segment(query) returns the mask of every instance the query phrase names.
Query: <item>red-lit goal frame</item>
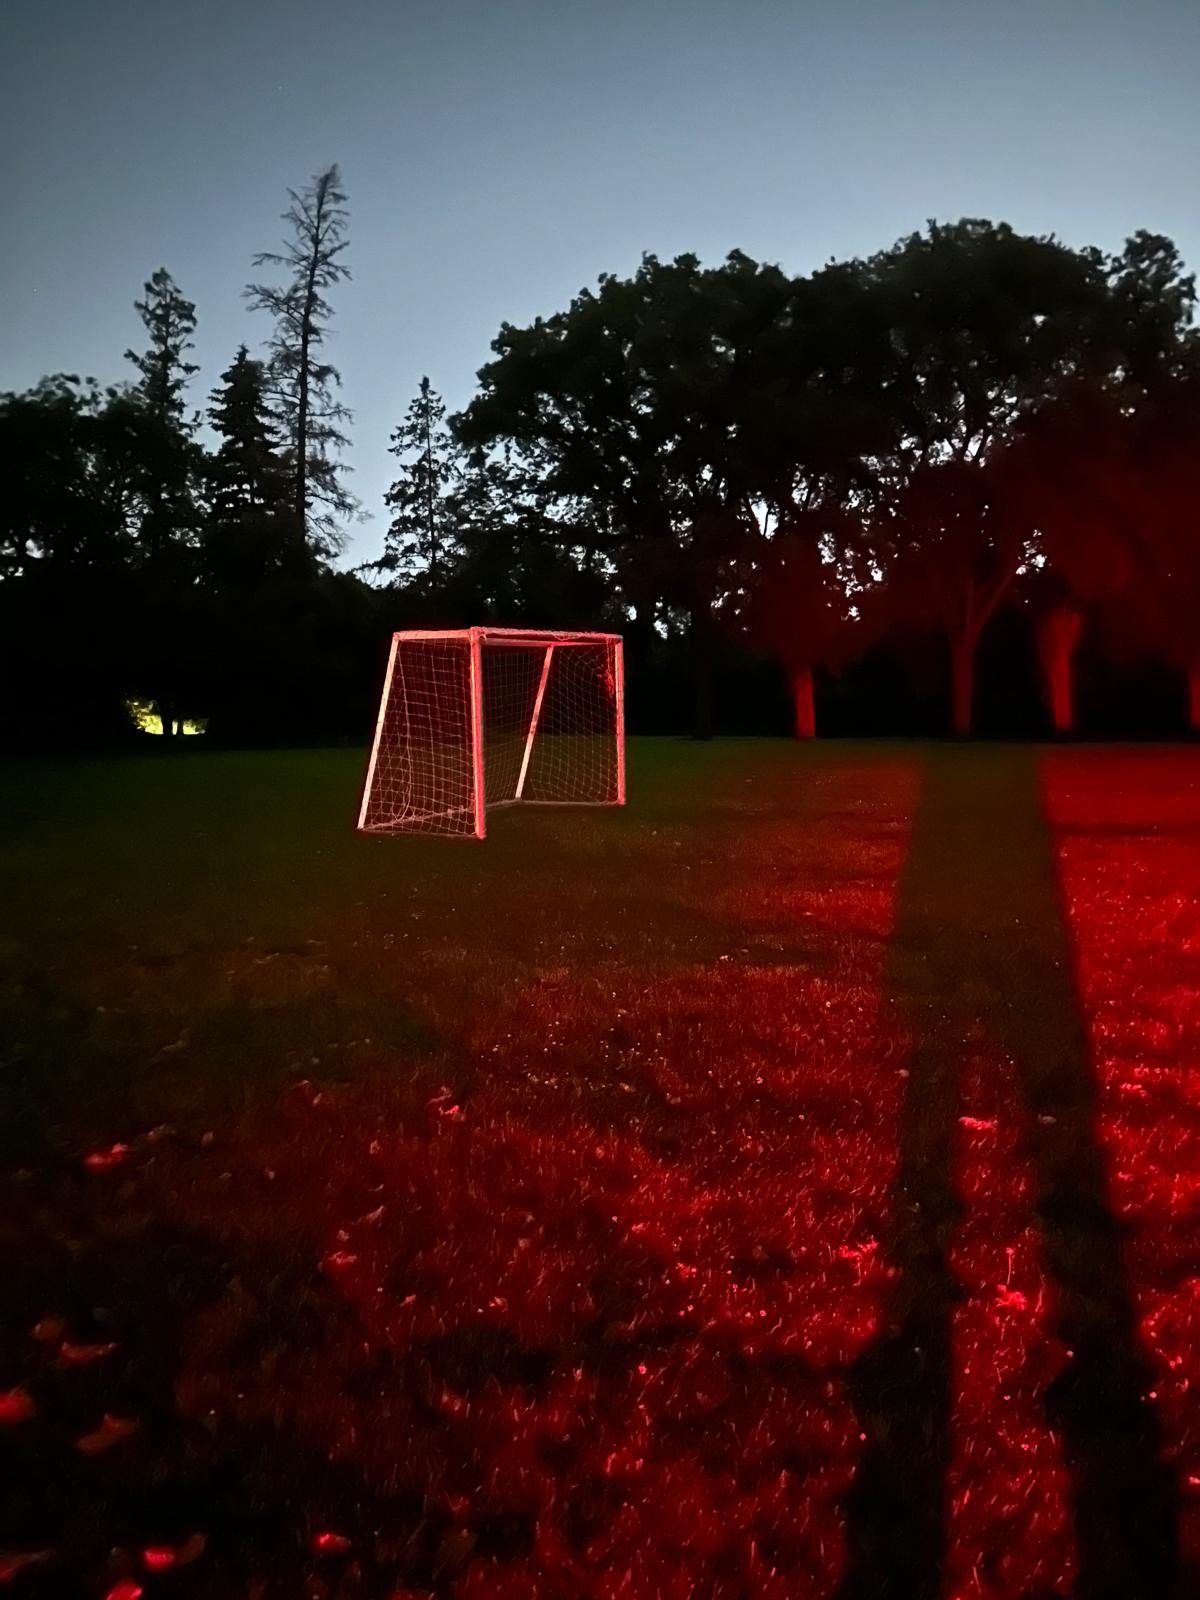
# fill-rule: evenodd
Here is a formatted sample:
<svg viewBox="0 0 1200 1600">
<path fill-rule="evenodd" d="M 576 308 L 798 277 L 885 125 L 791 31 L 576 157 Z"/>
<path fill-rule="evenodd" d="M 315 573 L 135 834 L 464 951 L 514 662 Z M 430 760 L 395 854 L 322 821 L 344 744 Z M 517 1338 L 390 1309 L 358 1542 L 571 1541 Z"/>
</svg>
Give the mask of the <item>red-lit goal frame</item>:
<svg viewBox="0 0 1200 1600">
<path fill-rule="evenodd" d="M 393 634 L 357 822 L 358 831 L 373 833 L 421 832 L 485 838 L 487 810 L 510 805 L 624 805 L 626 797 L 623 642 L 619 633 L 479 627 L 453 630 L 403 630 Z M 549 794 L 525 792 L 549 693 L 549 732 L 542 747 L 582 731 L 605 752 L 598 771 L 567 772 Z M 489 757 L 495 775 L 489 711 L 498 696 L 496 663 L 523 650 L 529 669 L 503 709 L 507 714 L 508 767 L 489 796 Z M 563 709 L 561 684 L 568 659 L 574 659 L 578 681 L 587 685 L 578 728 L 571 728 L 571 708 Z M 414 791 L 435 788 L 440 784 L 458 804 L 433 806 Z M 430 664 L 442 657 L 441 683 Z M 411 707 L 406 669 L 414 680 Z M 576 658 L 557 657 L 560 651 L 581 652 Z M 398 712 L 393 696 L 398 692 L 403 702 Z M 533 787 L 547 788 L 545 777 Z"/>
</svg>

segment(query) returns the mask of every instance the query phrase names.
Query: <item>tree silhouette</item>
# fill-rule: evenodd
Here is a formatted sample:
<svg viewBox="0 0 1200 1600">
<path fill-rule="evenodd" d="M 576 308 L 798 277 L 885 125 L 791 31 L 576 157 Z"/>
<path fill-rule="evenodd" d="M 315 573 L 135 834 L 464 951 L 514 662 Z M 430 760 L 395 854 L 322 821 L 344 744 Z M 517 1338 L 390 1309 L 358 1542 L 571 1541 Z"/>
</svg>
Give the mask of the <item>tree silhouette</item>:
<svg viewBox="0 0 1200 1600">
<path fill-rule="evenodd" d="M 246 292 L 252 309 L 266 310 L 274 319 L 269 366 L 275 407 L 288 448 L 295 524 L 319 556 L 326 557 L 340 549 L 343 539 L 337 519 L 352 515 L 357 503 L 340 480 L 347 467 L 333 457 L 348 441 L 340 426 L 351 420 L 351 413 L 335 396 L 342 380 L 334 364 L 320 358 L 333 310 L 324 293 L 351 275 L 341 256 L 348 246 L 346 198 L 336 164 L 316 175 L 302 193 L 289 189 L 290 206 L 282 215 L 293 233 L 280 252 L 259 252 L 253 263 L 283 268 L 287 279 L 281 286 L 253 283 Z"/>
<path fill-rule="evenodd" d="M 182 295 L 167 268 L 160 267 L 144 285 L 145 299 L 133 302 L 149 336 L 149 348 L 140 354 L 129 348 L 125 354 L 141 374 L 138 389 L 151 413 L 163 423 L 173 422 L 182 428 L 184 416 L 184 393 L 188 379 L 200 368 L 185 359 L 186 352 L 194 347 L 192 337 L 196 328 L 195 306 Z"/>
<path fill-rule="evenodd" d="M 7 712 L 4 728 L 80 737 L 83 722 L 119 731 L 123 696 L 155 697 L 169 731 L 185 706 L 231 740 L 349 732 L 370 700 L 377 630 L 486 621 L 621 629 L 628 637 L 633 716 L 678 727 L 690 662 L 695 733 L 712 732 L 713 685 L 731 637 L 779 660 L 791 681 L 798 733 L 815 728 L 812 677 L 869 641 L 885 646 L 837 700 L 884 691 L 898 661 L 921 665 L 934 630 L 944 635 L 953 672 L 955 727 L 969 729 L 978 640 L 1003 606 L 1026 611 L 987 659 L 1019 670 L 1035 638 L 1054 725 L 1072 727 L 1075 646 L 1084 634 L 1110 657 L 1164 660 L 1189 677 L 1193 720 L 1200 720 L 1200 534 L 1192 507 L 1200 396 L 1194 284 L 1170 239 L 1140 231 L 1111 256 L 976 220 L 933 225 L 878 254 L 797 277 L 735 251 L 716 267 L 647 255 L 629 277 L 604 275 L 557 314 L 499 332 L 473 401 L 450 423 L 427 379 L 390 440 L 398 465 L 388 510 L 383 586 L 326 570 L 353 500 L 341 485 L 339 376 L 325 359 L 335 287 L 348 276 L 346 199 L 333 166 L 289 198 L 287 244 L 256 259 L 281 271 L 246 293 L 274 318 L 265 364 L 240 348 L 211 395 L 203 444 L 188 406 L 196 310 L 161 267 L 136 301 L 146 345 L 126 352 L 136 381 L 107 390 L 62 374 L 0 401 L 0 642 L 12 682 L 33 668 L 49 715 Z"/>
<path fill-rule="evenodd" d="M 427 375 L 422 377 L 418 393 L 391 437 L 389 451 L 400 460 L 400 471 L 384 497 L 392 516 L 385 537 L 385 554 L 380 566 L 409 575 L 424 570 L 432 583 L 437 583 L 445 562 L 455 554 L 457 525 L 452 495 L 460 474 L 454 441 L 445 423 L 445 408 L 440 396 L 432 389 Z"/>
<path fill-rule="evenodd" d="M 526 478 L 538 482 L 551 520 L 576 544 L 585 562 L 607 562 L 643 627 L 660 601 L 682 610 L 689 620 L 695 689 L 694 731 L 703 738 L 712 735 L 711 675 L 716 636 L 715 611 L 729 568 L 755 525 L 740 459 L 732 448 L 734 377 L 744 331 L 754 318 L 787 297 L 787 279 L 737 253 L 720 268 L 705 271 L 691 254 L 666 263 L 648 254 L 631 280 L 602 275 L 596 291 L 582 290 L 567 310 L 522 330 L 505 325 L 492 345 L 497 358 L 482 369 L 480 395 L 455 422 L 460 439 L 479 450 L 503 442 L 511 447 Z"/>
<path fill-rule="evenodd" d="M 207 415 L 220 443 L 206 465 L 210 507 L 203 538 L 203 559 L 206 576 L 218 589 L 243 588 L 262 583 L 270 574 L 307 569 L 312 563 L 301 541 L 296 540 L 290 477 L 279 451 L 275 424 L 270 412 L 263 363 L 251 359 L 243 343 L 213 394 Z"/>
<path fill-rule="evenodd" d="M 953 731 L 962 736 L 971 730 L 976 652 L 982 631 L 1012 587 L 1035 533 L 1022 498 L 1013 492 L 1004 456 L 1024 418 L 1111 348 L 1103 322 L 1107 289 L 1103 260 L 1096 251 L 1072 251 L 1054 239 L 1020 236 L 1006 225 L 968 219 L 953 225 L 934 224 L 871 260 L 895 356 L 890 398 L 898 424 L 896 453 L 886 468 L 894 484 L 888 524 L 893 540 L 893 593 L 917 613 L 944 628 L 950 650 Z"/>
<path fill-rule="evenodd" d="M 744 587 L 728 606 L 739 632 L 753 649 L 773 657 L 786 671 L 793 704 L 793 732 L 798 739 L 812 738 L 817 732 L 813 669 L 840 666 L 864 648 L 867 630 L 856 600 L 858 586 L 847 568 L 847 554 L 856 548 L 855 532 L 845 514 L 797 511 L 769 538 L 763 538 L 752 559 Z"/>
<path fill-rule="evenodd" d="M 143 565 L 155 567 L 155 582 L 163 581 L 166 562 L 178 569 L 186 559 L 183 552 L 196 530 L 198 518 L 196 495 L 200 456 L 192 436 L 193 423 L 185 417 L 185 393 L 188 380 L 199 368 L 185 359 L 196 327 L 195 306 L 182 295 L 168 271 L 160 267 L 145 284 L 145 298 L 134 303 L 149 336 L 149 347 L 141 355 L 131 349 L 125 353 L 141 375 L 130 391 L 147 413 L 140 431 L 139 474 L 142 505 L 138 542 Z"/>
</svg>

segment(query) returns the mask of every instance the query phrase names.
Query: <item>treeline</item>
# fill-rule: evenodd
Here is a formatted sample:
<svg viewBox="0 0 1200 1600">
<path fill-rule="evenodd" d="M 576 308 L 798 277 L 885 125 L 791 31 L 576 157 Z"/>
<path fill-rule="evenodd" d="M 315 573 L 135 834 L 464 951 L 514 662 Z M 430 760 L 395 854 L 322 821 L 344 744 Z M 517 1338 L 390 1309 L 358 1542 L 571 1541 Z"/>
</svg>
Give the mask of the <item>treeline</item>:
<svg viewBox="0 0 1200 1600">
<path fill-rule="evenodd" d="M 928 227 L 875 256 L 796 277 L 735 252 L 719 267 L 646 257 L 632 278 L 603 277 L 562 311 L 523 329 L 502 326 L 472 402 L 452 419 L 426 378 L 390 441 L 397 460 L 382 558 L 348 573 L 333 567 L 356 509 L 339 460 L 351 422 L 325 342 L 337 287 L 347 276 L 348 214 L 336 167 L 290 197 L 285 248 L 258 256 L 248 305 L 271 319 L 263 357 L 238 349 L 200 414 L 189 407 L 195 307 L 162 269 L 138 301 L 146 348 L 127 352 L 136 377 L 113 388 L 61 374 L 0 402 L 0 650 L 3 747 L 104 745 L 135 737 L 130 707 L 167 736 L 202 723 L 213 742 L 269 743 L 361 737 L 371 721 L 387 636 L 394 627 L 484 623 L 618 628 L 626 634 L 632 726 L 660 731 L 953 732 L 1171 732 L 1200 725 L 1200 549 L 1194 485 L 1200 440 L 1200 343 L 1193 325 L 1195 287 L 1170 239 L 1139 232 L 1114 256 L 976 220 Z"/>
</svg>

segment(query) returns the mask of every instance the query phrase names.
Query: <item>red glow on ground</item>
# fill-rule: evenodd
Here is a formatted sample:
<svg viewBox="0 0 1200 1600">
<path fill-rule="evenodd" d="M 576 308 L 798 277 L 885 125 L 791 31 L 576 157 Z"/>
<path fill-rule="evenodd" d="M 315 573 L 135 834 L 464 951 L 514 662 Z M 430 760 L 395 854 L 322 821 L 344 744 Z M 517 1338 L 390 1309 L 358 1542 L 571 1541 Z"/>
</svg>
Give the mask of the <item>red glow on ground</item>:
<svg viewBox="0 0 1200 1600">
<path fill-rule="evenodd" d="M 441 1555 L 459 1597 L 674 1596 L 740 1591 L 773 1600 L 833 1596 L 845 1570 L 845 1502 L 862 1445 L 847 1370 L 876 1334 L 891 1270 L 879 1247 L 896 1160 L 896 1118 L 905 1087 L 902 1046 L 880 1018 L 880 985 L 914 783 L 904 763 L 836 772 L 805 824 L 747 821 L 744 854 L 695 886 L 695 917 L 736 918 L 738 932 L 709 964 L 552 971 L 470 1021 L 468 1056 L 484 1064 L 469 1092 L 439 1092 L 403 1127 L 355 1093 L 296 1094 L 271 1147 L 255 1146 L 255 1169 L 276 1175 L 260 1203 L 251 1184 L 239 1190 L 238 1229 L 277 1228 L 281 1205 L 311 1220 L 323 1279 L 354 1311 L 358 1363 L 387 1358 L 387 1383 L 358 1393 L 320 1377 L 334 1353 L 306 1349 L 293 1366 L 229 1369 L 240 1308 L 216 1308 L 200 1327 L 180 1401 L 212 1425 L 284 1414 L 316 1450 L 429 1505 L 442 1522 Z M 783 952 L 779 960 L 748 960 L 741 946 Z"/>
<path fill-rule="evenodd" d="M 1045 1422 L 1045 1393 L 1069 1357 L 1053 1331 L 1053 1298 L 1040 1262 L 1040 1239 L 1034 1224 L 1033 1174 L 1021 1150 L 1022 1120 L 1010 1063 L 988 1048 L 975 1053 L 963 1086 L 956 1179 L 964 1211 L 951 1251 L 951 1263 L 964 1293 L 953 1319 L 954 1410 L 952 1420 L 953 1450 L 948 1486 L 950 1511 L 947 1592 L 957 1600 L 1008 1600 L 1022 1595 L 1064 1595 L 1071 1592 L 1077 1567 L 1070 1507 L 1071 1486 L 1059 1441 Z"/>
<path fill-rule="evenodd" d="M 29 1420 L 37 1413 L 33 1400 L 24 1390 L 15 1389 L 0 1394 L 0 1426 L 9 1426 Z"/>
<path fill-rule="evenodd" d="M 314 1535 L 311 1541 L 312 1548 L 316 1553 L 324 1555 L 334 1555 L 346 1553 L 351 1547 L 352 1541 L 343 1535 L 332 1531 L 323 1531 Z"/>
<path fill-rule="evenodd" d="M 106 1413 L 99 1427 L 76 1440 L 75 1448 L 82 1454 L 92 1456 L 102 1454 L 133 1435 L 137 1430 L 137 1424 L 134 1420 Z"/>
<path fill-rule="evenodd" d="M 1074 941 L 1098 1084 L 1098 1134 L 1105 1152 L 1113 1207 L 1128 1232 L 1127 1260 L 1141 1336 L 1155 1373 L 1154 1401 L 1167 1462 L 1177 1471 L 1181 1490 L 1181 1540 L 1185 1556 L 1200 1560 L 1200 1182 L 1200 760 L 1192 753 L 1079 754 L 1058 754 L 1044 765 L 1047 808 L 1057 830 L 1059 866 Z"/>
<path fill-rule="evenodd" d="M 565 917 L 549 956 L 521 957 L 476 1001 L 467 982 L 429 991 L 462 996 L 458 1032 L 439 1019 L 439 1052 L 406 1081 L 302 1082 L 220 1141 L 136 1151 L 122 1188 L 151 1214 L 164 1198 L 238 1270 L 184 1324 L 174 1397 L 188 1424 L 232 1451 L 279 1433 L 287 1554 L 315 1592 L 433 1594 L 465 1600 L 830 1599 L 867 1590 L 898 1552 L 954 1600 L 1029 1600 L 1089 1591 L 1110 1551 L 1104 1492 L 1133 1500 L 1128 1460 L 1151 1462 L 1157 1424 L 1182 1493 L 1185 1550 L 1200 1554 L 1200 1088 L 1200 764 L 1194 757 L 1073 753 L 1048 761 L 1045 788 L 1099 1087 L 1095 1119 L 1059 916 L 1029 782 L 1021 790 L 1041 854 L 1021 870 L 1003 916 L 942 858 L 950 805 L 915 837 L 899 927 L 893 923 L 915 785 L 907 764 L 831 767 L 795 786 L 794 807 L 739 794 L 734 849 L 706 863 L 697 836 L 654 845 L 679 856 L 662 953 L 570 944 Z M 51 1414 L 50 1382 L 96 1388 L 75 1430 L 92 1429 L 105 1403 L 143 1418 L 138 1439 L 111 1456 L 115 1472 L 147 1449 L 150 1417 L 110 1389 L 134 1358 L 125 1324 L 71 1319 L 75 1335 L 120 1333 L 120 1346 L 70 1342 L 56 1293 L 22 1311 L 18 1344 L 46 1369 L 30 1385 Z M 103 1570 L 159 1573 L 193 1558 L 151 1524 Z M 930 1544 L 905 1547 L 888 1470 L 934 1507 Z M 1129 1284 L 1153 1373 L 1145 1406 L 1127 1319 L 1110 1313 Z M 1128 1248 L 1123 1255 L 1096 1179 L 1096 1134 Z M 1004 890 L 1010 868 L 1002 837 L 981 880 Z M 985 960 L 958 951 L 981 927 L 1002 951 Z M 396 982 L 402 958 L 383 950 L 379 971 Z M 1122 1454 L 1128 1435 L 1146 1439 L 1142 1457 Z M 403 1531 L 379 1535 L 394 1505 Z"/>
<path fill-rule="evenodd" d="M 73 1367 L 86 1366 L 102 1360 L 116 1349 L 115 1343 L 83 1343 L 64 1340 L 59 1348 L 59 1358 L 64 1366 Z"/>
<path fill-rule="evenodd" d="M 85 1157 L 84 1164 L 87 1169 L 94 1171 L 106 1171 L 124 1163 L 130 1154 L 129 1147 L 122 1143 L 115 1143 L 109 1147 L 91 1152 Z"/>
</svg>

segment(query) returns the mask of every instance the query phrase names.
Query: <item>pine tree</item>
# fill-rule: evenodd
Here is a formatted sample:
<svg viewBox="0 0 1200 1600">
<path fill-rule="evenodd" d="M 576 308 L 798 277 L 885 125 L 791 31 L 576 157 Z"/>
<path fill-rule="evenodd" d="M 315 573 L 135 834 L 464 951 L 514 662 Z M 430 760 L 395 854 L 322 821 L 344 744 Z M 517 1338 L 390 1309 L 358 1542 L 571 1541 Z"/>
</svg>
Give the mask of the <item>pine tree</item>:
<svg viewBox="0 0 1200 1600">
<path fill-rule="evenodd" d="M 149 336 L 149 346 L 142 354 L 130 349 L 124 354 L 141 376 L 125 393 L 140 407 L 132 475 L 141 507 L 137 543 L 142 563 L 153 568 L 157 582 L 185 583 L 186 547 L 192 543 L 198 520 L 196 492 L 202 456 L 192 434 L 196 419 L 185 417 L 185 386 L 199 367 L 186 359 L 196 326 L 195 305 L 183 296 L 169 272 L 161 266 L 144 285 L 144 299 L 133 302 Z"/>
<path fill-rule="evenodd" d="M 130 649 L 156 701 L 165 737 L 171 738 L 179 725 L 181 700 L 187 695 L 192 671 L 191 620 L 196 574 L 196 545 L 201 519 L 198 503 L 204 456 L 193 435 L 197 419 L 185 416 L 186 383 L 199 368 L 187 359 L 196 325 L 195 305 L 185 298 L 166 269 L 160 267 L 144 285 L 144 298 L 133 302 L 150 340 L 143 354 L 128 349 L 125 356 L 136 368 L 140 378 L 123 393 L 114 394 L 107 418 L 128 458 L 129 499 L 135 530 L 133 621 L 127 633 Z"/>
<path fill-rule="evenodd" d="M 445 422 L 445 406 L 425 375 L 402 423 L 393 432 L 388 450 L 401 461 L 400 473 L 384 497 L 393 515 L 385 537 L 385 555 L 381 564 L 411 576 L 424 569 L 431 581 L 440 579 L 445 564 L 456 553 L 457 545 L 453 492 L 461 476 L 454 443 Z"/>
<path fill-rule="evenodd" d="M 246 291 L 252 309 L 267 310 L 276 321 L 270 344 L 269 371 L 276 413 L 287 445 L 296 528 L 302 529 L 319 557 L 333 554 L 343 543 L 337 520 L 354 512 L 357 503 L 339 479 L 347 467 L 332 458 L 348 442 L 339 425 L 353 420 L 350 411 L 335 398 L 341 381 L 337 368 L 318 357 L 334 310 L 323 293 L 351 275 L 341 257 L 348 245 L 346 199 L 336 164 L 316 176 L 302 194 L 289 189 L 290 204 L 283 216 L 293 233 L 280 252 L 260 252 L 253 264 L 281 267 L 287 276 L 283 286 L 251 284 Z"/>
<path fill-rule="evenodd" d="M 141 355 L 129 348 L 125 354 L 142 376 L 136 387 L 150 411 L 161 421 L 182 427 L 184 420 L 184 391 L 188 380 L 199 368 L 185 359 L 185 353 L 193 347 L 192 339 L 196 326 L 195 306 L 182 295 L 167 269 L 160 267 L 144 285 L 145 299 L 133 302 L 150 338 L 149 348 Z"/>
<path fill-rule="evenodd" d="M 204 564 L 209 578 L 220 587 L 257 582 L 269 574 L 296 566 L 298 554 L 307 564 L 307 550 L 297 551 L 289 472 L 280 452 L 274 420 L 270 413 L 264 364 L 251 358 L 243 343 L 212 395 L 207 417 L 221 441 L 208 463 L 209 513 L 204 536 Z"/>
</svg>

